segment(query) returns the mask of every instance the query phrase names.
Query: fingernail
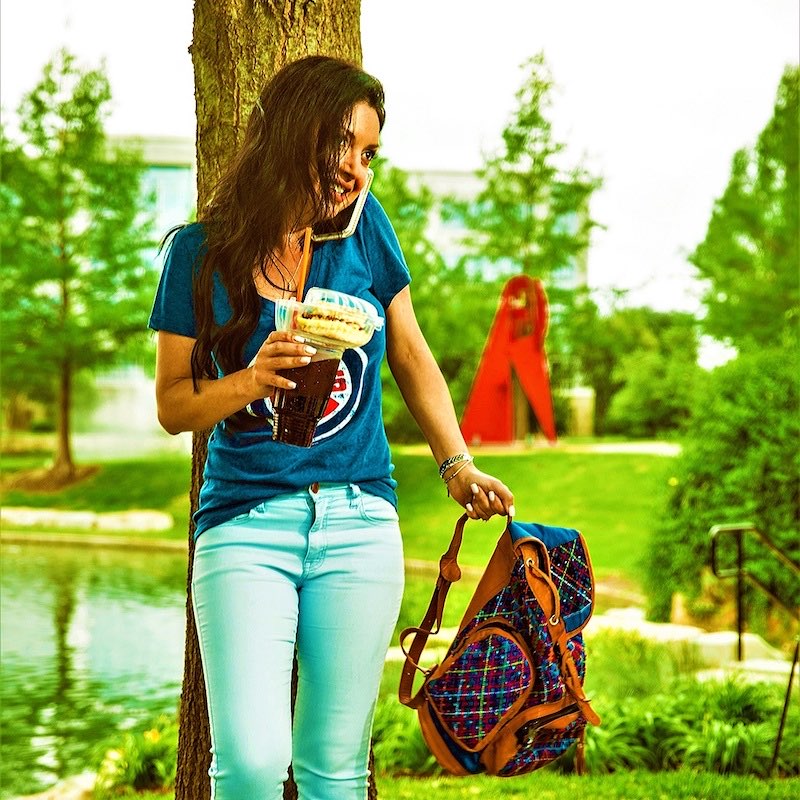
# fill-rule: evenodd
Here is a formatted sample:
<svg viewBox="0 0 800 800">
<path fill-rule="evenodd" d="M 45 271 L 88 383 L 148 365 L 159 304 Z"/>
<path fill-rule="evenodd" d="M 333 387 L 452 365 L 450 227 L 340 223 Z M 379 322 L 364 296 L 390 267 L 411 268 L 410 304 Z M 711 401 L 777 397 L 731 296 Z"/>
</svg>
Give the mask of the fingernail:
<svg viewBox="0 0 800 800">
<path fill-rule="evenodd" d="M 516 512 L 515 507 L 513 504 L 508 507 L 508 515 L 514 517 L 512 516 L 516 516 Z"/>
<path fill-rule="evenodd" d="M 293 336 L 293 340 L 296 342 L 301 343 L 305 343 L 305 338 L 298 336 Z"/>
<path fill-rule="evenodd" d="M 312 355 L 316 353 L 317 351 L 314 347 L 310 346 L 306 346 L 304 349 L 306 353 L 308 353 Z"/>
<path fill-rule="evenodd" d="M 490 502 L 493 502 L 495 498 L 495 493 L 492 491 L 490 491 L 488 495 L 488 498 Z"/>
<path fill-rule="evenodd" d="M 473 507 L 471 503 L 467 503 L 465 506 L 465 508 L 469 513 L 473 513 L 474 511 Z"/>
<path fill-rule="evenodd" d="M 471 485 L 471 489 L 473 493 L 474 494 L 478 494 L 479 490 L 478 484 L 474 483 Z"/>
<path fill-rule="evenodd" d="M 310 356 L 304 356 L 299 359 L 300 363 L 302 364 L 306 364 L 310 363 L 311 359 Z"/>
<path fill-rule="evenodd" d="M 295 382 L 289 381 L 289 388 L 292 389 L 296 388 L 297 384 Z"/>
</svg>

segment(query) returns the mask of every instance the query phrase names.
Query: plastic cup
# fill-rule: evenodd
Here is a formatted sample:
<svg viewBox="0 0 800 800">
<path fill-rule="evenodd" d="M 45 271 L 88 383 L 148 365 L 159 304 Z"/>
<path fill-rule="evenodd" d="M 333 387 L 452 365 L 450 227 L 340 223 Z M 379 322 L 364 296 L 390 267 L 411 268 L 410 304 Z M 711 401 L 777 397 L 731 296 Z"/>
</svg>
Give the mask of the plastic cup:
<svg viewBox="0 0 800 800">
<path fill-rule="evenodd" d="M 334 385 L 343 353 L 349 347 L 357 347 L 367 343 L 375 330 L 382 326 L 383 321 L 370 304 L 359 298 L 325 289 L 313 288 L 308 291 L 305 303 L 289 299 L 276 301 L 276 327 L 280 330 L 290 331 L 304 338 L 317 351 L 308 365 L 279 371 L 280 375 L 296 383 L 296 388 L 289 390 L 278 389 L 273 399 L 273 440 L 303 447 L 311 446 L 316 427 L 324 413 Z M 314 315 L 330 317 L 328 323 L 318 320 L 314 331 Z M 347 321 L 344 325 L 336 325 L 336 318 Z M 338 331 L 342 338 L 335 336 Z"/>
<path fill-rule="evenodd" d="M 273 399 L 273 440 L 303 447 L 311 446 L 316 426 L 323 415 L 333 388 L 344 348 L 338 349 L 317 346 L 317 351 L 308 365 L 279 371 L 279 374 L 296 383 L 296 388 L 291 390 L 277 389 Z"/>
</svg>

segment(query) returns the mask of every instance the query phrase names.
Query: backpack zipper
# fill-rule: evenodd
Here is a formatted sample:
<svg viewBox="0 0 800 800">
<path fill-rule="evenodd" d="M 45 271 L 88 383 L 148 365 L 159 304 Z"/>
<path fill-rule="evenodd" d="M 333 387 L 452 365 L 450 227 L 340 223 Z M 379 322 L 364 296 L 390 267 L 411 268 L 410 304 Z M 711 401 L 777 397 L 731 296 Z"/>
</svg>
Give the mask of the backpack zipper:
<svg viewBox="0 0 800 800">
<path fill-rule="evenodd" d="M 579 711 L 579 704 L 571 704 L 561 710 L 539 718 L 532 720 L 521 727 L 516 733 L 517 740 L 520 746 L 524 746 L 532 744 L 539 729 L 547 726 L 547 724 L 555 720 Z"/>
</svg>

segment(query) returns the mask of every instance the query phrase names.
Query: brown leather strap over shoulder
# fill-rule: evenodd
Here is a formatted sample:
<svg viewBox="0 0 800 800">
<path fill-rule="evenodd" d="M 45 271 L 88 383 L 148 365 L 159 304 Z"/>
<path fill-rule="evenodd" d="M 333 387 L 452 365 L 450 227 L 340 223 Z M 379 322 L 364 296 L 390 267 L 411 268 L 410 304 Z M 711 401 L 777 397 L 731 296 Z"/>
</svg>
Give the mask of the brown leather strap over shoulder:
<svg viewBox="0 0 800 800">
<path fill-rule="evenodd" d="M 446 598 L 450 586 L 461 578 L 461 570 L 457 562 L 458 553 L 463 539 L 463 530 L 469 515 L 464 514 L 458 521 L 450 544 L 447 550 L 442 556 L 439 563 L 440 570 L 429 606 L 419 627 L 410 627 L 403 630 L 400 635 L 400 645 L 406 655 L 406 659 L 401 674 L 399 689 L 399 702 L 412 708 L 418 708 L 423 701 L 422 690 L 412 697 L 414 677 L 417 671 L 424 671 L 418 664 L 429 636 L 438 632 L 441 626 Z M 414 636 L 410 648 L 406 651 L 404 644 L 405 638 L 413 632 Z"/>
<path fill-rule="evenodd" d="M 305 290 L 305 285 L 308 275 L 312 258 L 312 230 L 310 227 L 305 229 L 304 234 L 302 255 L 298 266 L 298 270 L 296 290 L 296 298 L 299 302 L 303 301 Z"/>
</svg>

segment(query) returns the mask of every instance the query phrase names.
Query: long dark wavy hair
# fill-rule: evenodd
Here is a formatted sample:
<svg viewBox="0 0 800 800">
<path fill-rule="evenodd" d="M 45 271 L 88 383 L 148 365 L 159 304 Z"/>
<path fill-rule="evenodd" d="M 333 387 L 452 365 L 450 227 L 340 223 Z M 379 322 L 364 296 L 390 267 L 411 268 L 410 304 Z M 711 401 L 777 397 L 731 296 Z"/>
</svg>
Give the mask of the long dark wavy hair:
<svg viewBox="0 0 800 800">
<path fill-rule="evenodd" d="M 268 263 L 285 244 L 287 235 L 300 227 L 326 220 L 331 215 L 331 200 L 337 181 L 339 161 L 354 106 L 364 102 L 376 111 L 381 129 L 385 121 L 384 94 L 381 83 L 352 63 L 325 56 L 308 56 L 284 66 L 264 87 L 249 116 L 243 144 L 222 175 L 207 206 L 197 216 L 206 228 L 208 251 L 196 274 L 193 291 L 197 336 L 191 359 L 193 381 L 216 375 L 213 359 L 225 375 L 244 367 L 244 346 L 257 327 L 261 304 L 254 282 L 255 269 Z M 233 313 L 222 327 L 214 322 L 212 299 L 214 273 L 218 274 L 226 290 Z"/>
</svg>

